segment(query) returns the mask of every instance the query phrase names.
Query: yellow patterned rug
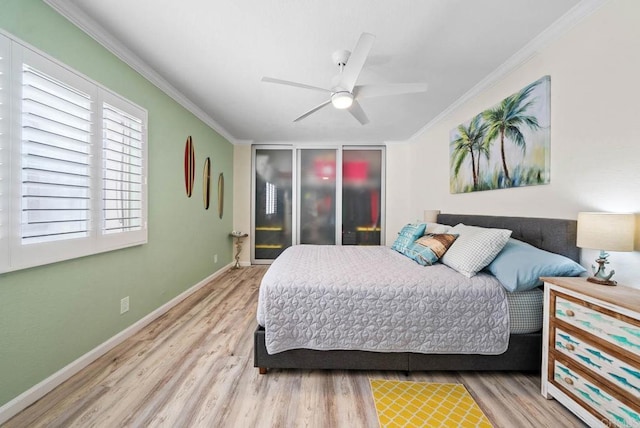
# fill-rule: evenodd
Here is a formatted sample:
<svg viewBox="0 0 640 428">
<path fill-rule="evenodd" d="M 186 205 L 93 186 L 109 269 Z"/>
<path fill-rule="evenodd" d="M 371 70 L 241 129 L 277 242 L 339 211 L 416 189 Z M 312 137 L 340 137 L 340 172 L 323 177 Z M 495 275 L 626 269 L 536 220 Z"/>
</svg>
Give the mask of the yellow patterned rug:
<svg viewBox="0 0 640 428">
<path fill-rule="evenodd" d="M 374 400 L 379 422 L 382 428 L 405 427 L 493 427 L 488 419 L 462 384 L 447 384 L 415 382 L 375 379 L 370 379 Z"/>
</svg>

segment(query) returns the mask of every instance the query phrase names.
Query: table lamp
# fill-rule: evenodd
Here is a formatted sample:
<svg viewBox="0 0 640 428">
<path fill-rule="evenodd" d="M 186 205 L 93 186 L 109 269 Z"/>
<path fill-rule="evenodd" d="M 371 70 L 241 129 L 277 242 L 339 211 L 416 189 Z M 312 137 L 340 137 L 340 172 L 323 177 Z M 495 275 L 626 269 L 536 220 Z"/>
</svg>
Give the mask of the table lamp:
<svg viewBox="0 0 640 428">
<path fill-rule="evenodd" d="M 424 210 L 423 215 L 423 221 L 427 223 L 435 223 L 437 222 L 437 218 L 440 213 L 440 210 Z"/>
<path fill-rule="evenodd" d="M 600 250 L 599 256 L 596 260 L 598 267 L 592 265 L 593 275 L 587 281 L 603 285 L 615 286 L 617 282 L 611 279 L 615 272 L 613 269 L 607 274 L 605 265 L 609 263 L 607 259 L 609 255 L 606 250 L 611 251 L 628 252 L 634 250 L 635 214 L 624 214 L 600 212 L 580 212 L 578 216 L 577 237 L 577 247 Z"/>
</svg>

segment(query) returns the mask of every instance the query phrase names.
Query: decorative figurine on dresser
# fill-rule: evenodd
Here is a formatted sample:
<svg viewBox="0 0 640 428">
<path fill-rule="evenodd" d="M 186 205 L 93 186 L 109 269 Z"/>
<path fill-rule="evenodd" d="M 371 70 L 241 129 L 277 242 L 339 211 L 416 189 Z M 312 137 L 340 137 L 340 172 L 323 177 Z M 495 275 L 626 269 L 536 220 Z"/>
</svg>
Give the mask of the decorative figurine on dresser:
<svg viewBox="0 0 640 428">
<path fill-rule="evenodd" d="M 610 426 L 629 427 L 640 427 L 640 289 L 623 286 L 609 287 L 590 282 L 585 278 L 542 278 L 545 284 L 542 377 L 542 395 L 546 398 L 554 398 L 592 427 Z"/>
<path fill-rule="evenodd" d="M 235 269 L 239 269 L 240 268 L 240 264 L 239 260 L 242 249 L 242 240 L 247 237 L 248 237 L 248 234 L 233 230 L 229 235 L 235 239 L 235 241 L 236 253 L 234 259 L 235 257 L 235 265 L 231 268 Z"/>
</svg>

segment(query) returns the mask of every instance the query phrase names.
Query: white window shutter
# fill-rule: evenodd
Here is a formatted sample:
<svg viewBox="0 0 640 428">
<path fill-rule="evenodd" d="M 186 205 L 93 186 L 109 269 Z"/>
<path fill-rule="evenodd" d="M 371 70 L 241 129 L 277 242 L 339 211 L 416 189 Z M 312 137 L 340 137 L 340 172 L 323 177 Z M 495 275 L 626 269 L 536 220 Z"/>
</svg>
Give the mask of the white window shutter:
<svg viewBox="0 0 640 428">
<path fill-rule="evenodd" d="M 85 237 L 89 236 L 91 226 L 90 203 L 91 134 L 92 126 L 90 95 L 68 85 L 27 64 L 22 65 L 22 116 L 21 167 L 22 171 L 21 202 L 21 244 L 30 244 Z"/>
<path fill-rule="evenodd" d="M 0 151 L 0 272 L 12 271 L 147 243 L 147 111 L 114 93 L 52 58 L 0 34 Z"/>
<path fill-rule="evenodd" d="M 143 213 L 143 194 L 145 185 L 144 156 L 144 137 L 143 120 L 104 101 L 102 109 L 103 123 L 102 159 L 103 163 L 102 186 L 102 201 L 103 205 L 102 234 L 115 234 L 142 230 L 144 226 Z"/>
</svg>

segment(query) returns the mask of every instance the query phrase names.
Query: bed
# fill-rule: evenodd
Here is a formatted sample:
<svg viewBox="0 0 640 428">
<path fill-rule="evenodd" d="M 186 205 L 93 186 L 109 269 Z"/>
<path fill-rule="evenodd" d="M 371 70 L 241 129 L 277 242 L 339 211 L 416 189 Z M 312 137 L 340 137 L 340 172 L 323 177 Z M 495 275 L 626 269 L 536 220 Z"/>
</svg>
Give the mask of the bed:
<svg viewBox="0 0 640 428">
<path fill-rule="evenodd" d="M 406 306 L 406 312 L 386 310 L 383 304 L 381 314 L 358 334 L 363 342 L 352 349 L 341 341 L 339 324 L 334 330 L 315 335 L 305 343 L 305 333 L 312 331 L 312 327 L 303 327 L 293 338 L 287 337 L 274 344 L 274 338 L 279 338 L 275 328 L 266 331 L 264 325 L 278 325 L 265 322 L 264 308 L 275 309 L 278 314 L 285 312 L 286 308 L 300 306 L 306 303 L 286 301 L 286 292 L 279 298 L 265 299 L 262 284 L 258 316 L 259 323 L 254 335 L 254 365 L 263 374 L 270 368 L 307 369 L 397 370 L 406 371 L 441 370 L 502 370 L 539 371 L 541 360 L 541 332 L 513 333 L 507 317 L 506 327 L 500 316 L 492 317 L 492 313 L 506 310 L 506 303 L 497 301 L 498 297 L 491 295 L 482 302 L 484 291 L 465 300 L 477 300 L 480 314 L 475 321 L 487 339 L 477 341 L 476 347 L 491 346 L 484 348 L 468 348 L 466 344 L 474 339 L 464 325 L 459 327 L 460 338 L 453 334 L 454 349 L 441 344 L 448 339 L 444 333 L 434 328 L 432 341 L 413 322 L 423 316 L 432 318 L 445 311 L 437 308 L 425 315 L 409 307 L 411 299 L 419 301 L 425 297 L 405 297 L 406 302 L 393 304 Z M 445 214 L 439 214 L 438 223 L 454 226 L 461 222 L 465 225 L 512 230 L 511 237 L 547 251 L 565 256 L 575 261 L 579 261 L 579 250 L 576 246 L 576 222 L 572 220 Z M 334 257 L 351 258 L 358 266 L 376 262 L 378 271 L 387 273 L 387 267 L 377 253 L 390 250 L 386 247 L 350 248 L 347 253 L 338 253 Z M 466 283 L 465 287 L 473 292 L 486 286 L 496 294 L 490 274 L 480 273 Z M 380 330 L 387 329 L 395 337 L 402 337 L 405 343 L 398 348 L 392 348 L 383 340 L 390 334 L 383 334 L 370 327 L 386 318 L 394 323 L 381 323 Z M 305 267 L 299 267 L 297 276 L 292 273 L 292 278 L 297 278 L 297 287 L 305 287 L 306 278 L 316 278 L 319 272 L 298 272 Z M 302 311 L 302 319 L 309 313 L 316 312 L 322 316 L 323 295 L 318 295 L 316 306 L 310 306 Z M 273 274 L 270 269 L 262 281 L 278 282 L 290 272 Z M 435 265 L 427 268 L 420 266 L 416 269 L 429 269 L 437 276 L 449 268 Z M 417 265 L 401 265 L 404 276 L 411 277 Z M 416 348 L 415 343 L 426 338 L 425 342 L 432 342 L 426 351 Z M 383 294 L 376 294 L 376 301 L 393 302 L 393 298 Z M 342 316 L 349 317 L 348 310 L 358 311 L 358 307 L 352 308 L 345 303 Z M 310 263 L 308 258 L 301 266 L 321 266 L 322 263 Z M 351 293 L 372 292 L 362 286 Z M 395 313 L 411 314 L 391 321 Z M 355 276 L 366 276 L 365 270 L 356 270 Z M 296 329 L 284 325 L 285 330 L 290 333 Z M 385 278 L 382 273 L 377 280 L 384 282 Z M 387 253 L 386 258 L 391 259 L 396 256 Z M 314 257 L 312 252 L 305 257 Z M 344 271 L 335 274 L 344 276 Z M 414 263 L 407 259 L 403 263 Z"/>
</svg>

